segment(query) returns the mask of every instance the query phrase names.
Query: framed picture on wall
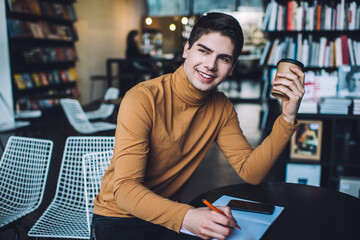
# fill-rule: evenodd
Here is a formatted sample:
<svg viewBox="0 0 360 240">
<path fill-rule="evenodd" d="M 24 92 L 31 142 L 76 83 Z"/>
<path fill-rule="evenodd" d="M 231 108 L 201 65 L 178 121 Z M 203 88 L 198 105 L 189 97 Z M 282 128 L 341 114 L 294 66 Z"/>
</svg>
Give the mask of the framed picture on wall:
<svg viewBox="0 0 360 240">
<path fill-rule="evenodd" d="M 290 159 L 297 159 L 312 160 L 319 161 L 321 153 L 322 129 L 322 121 L 316 120 L 299 120 L 300 125 L 292 137 L 291 140 Z"/>
</svg>

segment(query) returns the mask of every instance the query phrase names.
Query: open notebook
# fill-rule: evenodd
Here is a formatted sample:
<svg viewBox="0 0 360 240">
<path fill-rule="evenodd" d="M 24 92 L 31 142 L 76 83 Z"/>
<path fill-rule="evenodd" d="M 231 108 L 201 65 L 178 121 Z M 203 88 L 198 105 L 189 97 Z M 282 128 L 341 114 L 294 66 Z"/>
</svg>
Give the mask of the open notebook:
<svg viewBox="0 0 360 240">
<path fill-rule="evenodd" d="M 242 211 L 232 210 L 233 215 L 241 229 L 234 228 L 231 235 L 226 239 L 231 240 L 239 239 L 244 240 L 249 240 L 260 239 L 273 222 L 279 217 L 284 208 L 285 207 L 275 206 L 274 212 L 271 215 L 255 213 Z M 215 206 L 226 206 L 230 200 L 234 199 L 238 200 L 242 200 L 252 202 L 254 202 L 249 200 L 223 195 L 222 197 L 216 200 L 213 204 Z M 181 232 L 186 234 L 195 235 L 190 232 L 186 230 L 182 229 Z"/>
</svg>

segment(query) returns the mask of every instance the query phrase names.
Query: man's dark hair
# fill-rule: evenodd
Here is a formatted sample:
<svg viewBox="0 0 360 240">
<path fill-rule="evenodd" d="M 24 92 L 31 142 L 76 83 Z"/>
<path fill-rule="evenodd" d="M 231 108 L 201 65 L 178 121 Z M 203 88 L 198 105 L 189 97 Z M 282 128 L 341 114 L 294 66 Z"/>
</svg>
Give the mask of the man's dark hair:
<svg viewBox="0 0 360 240">
<path fill-rule="evenodd" d="M 229 37 L 233 43 L 235 47 L 233 52 L 234 62 L 235 62 L 240 54 L 243 46 L 244 39 L 242 29 L 238 21 L 233 17 L 227 14 L 221 13 L 211 12 L 213 13 L 208 13 L 204 16 L 202 16 L 194 26 L 191 33 L 188 41 L 189 43 L 189 48 L 191 48 L 194 43 L 203 35 L 208 34 L 212 32 L 219 32 L 221 35 Z"/>
</svg>

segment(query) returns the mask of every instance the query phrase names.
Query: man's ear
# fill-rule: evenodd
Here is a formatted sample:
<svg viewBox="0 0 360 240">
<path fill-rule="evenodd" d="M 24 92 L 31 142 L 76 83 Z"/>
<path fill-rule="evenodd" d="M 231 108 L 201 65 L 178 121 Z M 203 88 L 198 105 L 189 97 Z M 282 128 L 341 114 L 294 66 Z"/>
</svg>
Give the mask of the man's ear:
<svg viewBox="0 0 360 240">
<path fill-rule="evenodd" d="M 183 53 L 182 57 L 185 58 L 187 57 L 187 54 L 190 48 L 189 47 L 189 42 L 187 41 L 184 47 Z"/>
</svg>

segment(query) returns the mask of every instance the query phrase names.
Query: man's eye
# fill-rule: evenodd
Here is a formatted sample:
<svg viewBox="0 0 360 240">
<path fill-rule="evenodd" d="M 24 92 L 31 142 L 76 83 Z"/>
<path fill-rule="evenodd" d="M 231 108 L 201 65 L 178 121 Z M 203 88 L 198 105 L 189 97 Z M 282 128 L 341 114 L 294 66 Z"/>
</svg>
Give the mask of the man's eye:
<svg viewBox="0 0 360 240">
<path fill-rule="evenodd" d="M 207 53 L 207 51 L 203 49 L 200 49 L 198 50 L 202 53 Z"/>
<path fill-rule="evenodd" d="M 226 57 L 220 57 L 221 60 L 227 63 L 230 63 L 230 59 Z"/>
</svg>

